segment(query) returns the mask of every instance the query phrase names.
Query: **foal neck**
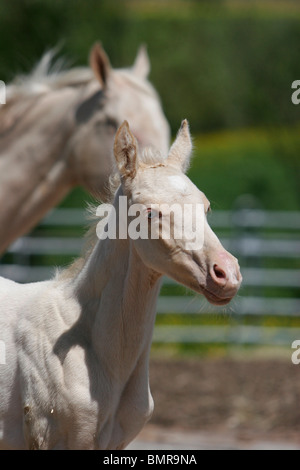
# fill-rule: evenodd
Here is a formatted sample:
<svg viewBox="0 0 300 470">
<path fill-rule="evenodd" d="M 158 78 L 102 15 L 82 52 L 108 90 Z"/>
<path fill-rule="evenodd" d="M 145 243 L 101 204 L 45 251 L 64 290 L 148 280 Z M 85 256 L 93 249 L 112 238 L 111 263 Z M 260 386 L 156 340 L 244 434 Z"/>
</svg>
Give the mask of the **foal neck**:
<svg viewBox="0 0 300 470">
<path fill-rule="evenodd" d="M 81 306 L 81 317 L 94 352 L 102 366 L 106 364 L 110 374 L 114 375 L 121 380 L 129 376 L 143 353 L 149 353 L 151 343 L 156 311 L 156 303 L 160 287 L 160 274 L 154 272 L 145 266 L 135 249 L 131 240 L 108 239 L 98 241 L 86 264 L 80 273 L 76 281 L 75 288 L 77 298 Z"/>
</svg>

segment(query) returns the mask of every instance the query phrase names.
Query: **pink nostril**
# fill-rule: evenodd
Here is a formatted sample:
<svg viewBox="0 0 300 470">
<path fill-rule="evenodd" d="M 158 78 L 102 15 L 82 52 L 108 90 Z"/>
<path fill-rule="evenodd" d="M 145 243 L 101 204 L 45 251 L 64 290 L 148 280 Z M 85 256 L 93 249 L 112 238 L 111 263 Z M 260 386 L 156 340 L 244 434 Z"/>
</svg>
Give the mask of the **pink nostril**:
<svg viewBox="0 0 300 470">
<path fill-rule="evenodd" d="M 226 272 L 216 264 L 213 265 L 212 276 L 215 282 L 222 286 L 226 284 L 227 278 Z"/>
<path fill-rule="evenodd" d="M 209 272 L 211 279 L 212 283 L 212 288 L 221 289 L 225 292 L 230 292 L 237 291 L 241 282 L 241 277 L 238 264 L 236 259 L 231 255 L 225 251 L 214 254 L 214 258 L 211 263 L 209 268 Z"/>
<path fill-rule="evenodd" d="M 213 267 L 214 271 L 215 275 L 216 273 L 217 278 L 225 278 L 226 280 L 226 275 L 224 271 L 220 268 L 219 267 L 219 266 L 215 264 Z"/>
</svg>

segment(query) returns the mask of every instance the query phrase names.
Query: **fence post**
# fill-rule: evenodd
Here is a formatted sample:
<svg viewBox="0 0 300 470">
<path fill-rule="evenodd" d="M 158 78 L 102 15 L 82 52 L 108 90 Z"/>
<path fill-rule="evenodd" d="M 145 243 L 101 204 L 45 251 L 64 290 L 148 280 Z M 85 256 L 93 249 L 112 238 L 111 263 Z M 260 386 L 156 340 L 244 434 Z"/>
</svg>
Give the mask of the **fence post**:
<svg viewBox="0 0 300 470">
<path fill-rule="evenodd" d="M 265 215 L 260 202 L 256 197 L 250 194 L 243 194 L 238 197 L 233 204 L 232 213 L 232 225 L 233 229 L 231 245 L 230 247 L 233 255 L 236 251 L 242 253 L 239 257 L 239 263 L 241 267 L 241 272 L 243 276 L 243 267 L 252 267 L 259 268 L 263 267 L 263 260 L 261 256 L 255 256 L 247 254 L 247 241 L 250 241 L 258 246 L 262 239 L 262 231 L 265 219 Z M 248 286 L 247 288 L 246 295 L 259 296 L 261 293 L 261 288 L 256 286 Z M 244 326 L 246 318 L 242 315 L 237 315 L 237 321 L 240 326 Z M 245 289 L 242 284 L 241 290 L 245 295 Z"/>
</svg>

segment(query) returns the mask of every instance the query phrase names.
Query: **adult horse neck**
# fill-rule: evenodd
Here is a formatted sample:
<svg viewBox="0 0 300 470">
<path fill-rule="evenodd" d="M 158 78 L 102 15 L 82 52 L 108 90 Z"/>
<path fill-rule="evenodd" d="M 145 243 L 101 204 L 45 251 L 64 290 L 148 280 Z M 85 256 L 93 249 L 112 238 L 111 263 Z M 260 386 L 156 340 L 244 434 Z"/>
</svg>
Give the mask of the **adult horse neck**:
<svg viewBox="0 0 300 470">
<path fill-rule="evenodd" d="M 104 201 L 107 197 L 106 190 L 109 177 L 115 170 L 111 151 L 116 130 L 124 119 L 128 120 L 142 147 L 152 145 L 167 152 L 170 135 L 169 126 L 163 113 L 158 95 L 147 79 L 150 67 L 149 60 L 144 47 L 140 48 L 133 67 L 126 69 L 113 69 L 107 56 L 102 47 L 97 42 L 91 50 L 90 59 L 90 68 L 77 68 L 60 72 L 50 70 L 51 54 L 47 54 L 28 77 L 20 77 L 7 88 L 7 104 L 0 107 L 0 253 L 4 251 L 13 240 L 27 232 L 75 186 L 81 185 L 93 195 Z"/>
</svg>

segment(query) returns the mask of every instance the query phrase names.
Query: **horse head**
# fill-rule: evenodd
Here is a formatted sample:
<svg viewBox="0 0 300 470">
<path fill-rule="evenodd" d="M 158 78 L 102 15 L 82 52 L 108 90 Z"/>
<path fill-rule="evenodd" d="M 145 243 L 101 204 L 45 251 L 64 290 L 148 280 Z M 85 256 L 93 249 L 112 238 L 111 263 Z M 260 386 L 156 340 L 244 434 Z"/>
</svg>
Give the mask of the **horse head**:
<svg viewBox="0 0 300 470">
<path fill-rule="evenodd" d="M 154 155 L 150 152 L 139 152 L 138 145 L 126 122 L 120 127 L 115 140 L 114 151 L 121 178 L 122 193 L 127 196 L 129 212 L 135 204 L 140 214 L 139 225 L 149 224 L 143 236 L 133 237 L 132 243 L 144 264 L 158 274 L 165 274 L 182 284 L 205 296 L 209 302 L 219 305 L 225 305 L 232 299 L 239 289 L 242 279 L 237 259 L 227 251 L 209 226 L 206 215 L 210 208 L 209 200 L 192 182 L 185 173 L 189 165 L 192 148 L 191 137 L 186 119 L 182 124 L 177 136 L 167 155 Z"/>
</svg>

